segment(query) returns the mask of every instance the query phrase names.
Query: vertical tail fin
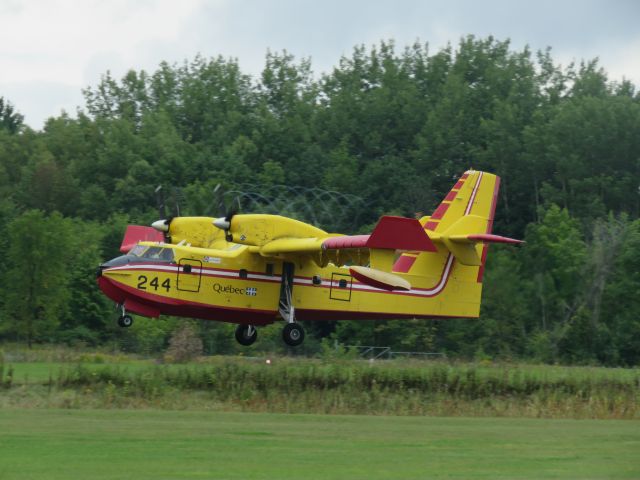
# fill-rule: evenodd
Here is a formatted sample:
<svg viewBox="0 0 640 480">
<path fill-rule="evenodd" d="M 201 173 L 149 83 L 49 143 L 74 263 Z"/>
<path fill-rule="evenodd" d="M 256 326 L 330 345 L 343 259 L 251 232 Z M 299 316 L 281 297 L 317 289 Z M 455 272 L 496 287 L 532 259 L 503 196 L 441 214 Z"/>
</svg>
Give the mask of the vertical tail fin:
<svg viewBox="0 0 640 480">
<path fill-rule="evenodd" d="M 432 297 L 435 304 L 425 304 L 425 309 L 443 316 L 457 316 L 474 318 L 479 316 L 482 292 L 484 267 L 489 243 L 521 243 L 520 241 L 491 234 L 497 201 L 500 182 L 498 177 L 488 173 L 468 170 L 455 184 L 451 190 L 431 215 L 420 219 L 420 224 L 435 246 L 437 251 L 413 251 L 403 253 L 394 265 L 392 271 L 418 289 Z"/>
<path fill-rule="evenodd" d="M 481 283 L 487 251 L 487 242 L 500 240 L 491 239 L 487 234 L 491 235 L 500 182 L 499 177 L 489 173 L 470 170 L 462 175 L 431 215 L 420 218 L 420 223 L 427 234 L 438 246 L 438 254 L 444 264 L 451 253 L 460 263 L 476 270 L 477 281 Z M 417 252 L 406 252 L 401 255 L 394 265 L 393 271 L 399 273 L 408 273 L 414 275 L 433 275 L 434 262 L 418 261 L 420 257 L 427 258 L 424 254 Z"/>
<path fill-rule="evenodd" d="M 497 176 L 484 172 L 470 170 L 464 173 L 451 189 L 431 216 L 423 217 L 420 222 L 426 230 L 434 232 L 443 233 L 463 216 L 472 215 L 482 220 L 482 225 L 477 226 L 483 230 L 473 233 L 491 233 L 499 188 L 500 180 Z"/>
</svg>

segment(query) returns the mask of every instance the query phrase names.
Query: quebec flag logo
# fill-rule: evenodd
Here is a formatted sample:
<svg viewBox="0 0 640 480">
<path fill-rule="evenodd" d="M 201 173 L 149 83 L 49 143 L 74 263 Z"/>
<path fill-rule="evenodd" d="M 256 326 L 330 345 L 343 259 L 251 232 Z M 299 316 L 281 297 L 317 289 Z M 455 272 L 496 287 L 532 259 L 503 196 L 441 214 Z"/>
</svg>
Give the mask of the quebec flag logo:
<svg viewBox="0 0 640 480">
<path fill-rule="evenodd" d="M 251 296 L 256 296 L 257 294 L 257 288 L 253 287 L 248 287 L 246 290 L 246 295 Z"/>
</svg>

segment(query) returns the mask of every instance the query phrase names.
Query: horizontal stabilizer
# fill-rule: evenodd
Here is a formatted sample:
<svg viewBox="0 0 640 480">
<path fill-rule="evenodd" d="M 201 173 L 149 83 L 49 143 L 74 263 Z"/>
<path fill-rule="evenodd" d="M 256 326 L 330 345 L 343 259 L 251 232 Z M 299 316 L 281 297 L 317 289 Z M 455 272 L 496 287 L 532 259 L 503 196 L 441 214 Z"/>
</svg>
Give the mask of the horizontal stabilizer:
<svg viewBox="0 0 640 480">
<path fill-rule="evenodd" d="M 443 245 L 453 254 L 457 261 L 464 265 L 471 266 L 482 266 L 482 247 L 478 244 L 497 243 L 520 244 L 525 242 L 515 239 L 487 233 L 475 233 L 487 229 L 487 219 L 473 215 L 466 215 L 455 221 L 444 233 L 440 234 L 434 232 L 430 233 L 431 239 L 435 242 Z"/>
<path fill-rule="evenodd" d="M 456 259 L 459 262 L 464 265 L 471 266 L 478 266 L 482 265 L 481 254 L 476 247 L 475 243 L 461 243 L 452 241 L 447 238 L 442 238 L 446 247 Z"/>
<path fill-rule="evenodd" d="M 127 253 L 139 242 L 143 241 L 162 242 L 164 241 L 164 237 L 162 233 L 151 227 L 132 225 L 128 225 L 121 245 L 119 250 L 123 253 Z"/>
<path fill-rule="evenodd" d="M 477 234 L 467 235 L 465 240 L 473 242 L 494 243 L 510 243 L 517 244 L 524 243 L 524 240 L 518 240 L 514 238 L 504 237 L 499 236 L 501 235 L 494 235 L 490 233 L 475 233 Z M 454 242 L 459 241 L 452 237 L 451 238 Z"/>
<path fill-rule="evenodd" d="M 362 283 L 373 287 L 390 291 L 397 290 L 407 291 L 411 289 L 411 284 L 406 280 L 396 275 L 378 270 L 361 266 L 351 266 L 349 270 L 352 276 Z"/>
</svg>

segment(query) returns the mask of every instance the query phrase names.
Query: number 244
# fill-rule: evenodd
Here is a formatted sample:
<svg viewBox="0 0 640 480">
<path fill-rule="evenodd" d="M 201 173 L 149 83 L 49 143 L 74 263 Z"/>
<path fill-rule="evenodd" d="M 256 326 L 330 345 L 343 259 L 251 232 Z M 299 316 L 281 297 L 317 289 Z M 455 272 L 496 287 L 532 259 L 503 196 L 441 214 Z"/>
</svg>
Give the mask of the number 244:
<svg viewBox="0 0 640 480">
<path fill-rule="evenodd" d="M 160 287 L 165 289 L 168 292 L 170 289 L 170 279 L 168 278 L 163 281 L 160 285 L 158 277 L 154 277 L 149 281 L 148 277 L 144 275 L 140 275 L 138 278 L 137 288 L 143 290 L 148 290 L 147 286 L 152 288 L 157 291 Z"/>
</svg>

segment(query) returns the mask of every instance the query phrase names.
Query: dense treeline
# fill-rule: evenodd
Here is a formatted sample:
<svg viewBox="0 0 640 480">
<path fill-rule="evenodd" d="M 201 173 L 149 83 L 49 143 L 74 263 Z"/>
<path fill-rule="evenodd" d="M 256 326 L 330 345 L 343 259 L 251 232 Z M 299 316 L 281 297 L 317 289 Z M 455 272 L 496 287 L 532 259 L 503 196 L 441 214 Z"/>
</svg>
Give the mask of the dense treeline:
<svg viewBox="0 0 640 480">
<path fill-rule="evenodd" d="M 479 321 L 348 322 L 308 326 L 315 339 L 328 336 L 344 344 L 388 345 L 405 350 L 443 351 L 449 355 L 530 358 L 550 362 L 590 362 L 621 365 L 640 364 L 640 97 L 631 81 L 610 82 L 596 60 L 560 68 L 549 52 L 513 51 L 508 42 L 470 37 L 432 54 L 425 45 L 415 44 L 399 52 L 390 41 L 371 48 L 357 47 L 328 74 L 314 77 L 309 60 L 298 61 L 286 53 L 268 53 L 260 79 L 242 73 L 236 60 L 198 57 L 181 65 L 161 64 L 155 72 L 131 71 L 119 81 L 107 73 L 97 86 L 85 89 L 86 109 L 73 118 L 65 114 L 47 121 L 42 131 L 32 131 L 9 103 L 0 102 L 0 240 L 4 253 L 0 262 L 2 286 L 0 333 L 5 339 L 101 343 L 116 340 L 131 348 L 157 350 L 164 347 L 176 321 L 142 321 L 126 334 L 112 327 L 111 308 L 94 286 L 93 270 L 100 260 L 115 255 L 126 222 L 150 223 L 158 217 L 154 194 L 157 185 L 180 187 L 182 214 L 211 214 L 213 189 L 219 182 L 228 188 L 249 180 L 267 187 L 280 184 L 310 186 L 358 194 L 366 207 L 355 224 L 340 225 L 345 234 L 368 229 L 383 212 L 407 215 L 431 211 L 461 172 L 471 167 L 497 173 L 503 178 L 495 231 L 528 241 L 523 249 L 492 248 L 486 277 L 483 311 Z M 205 349 L 220 352 L 234 349 L 227 325 L 202 324 Z"/>
</svg>

